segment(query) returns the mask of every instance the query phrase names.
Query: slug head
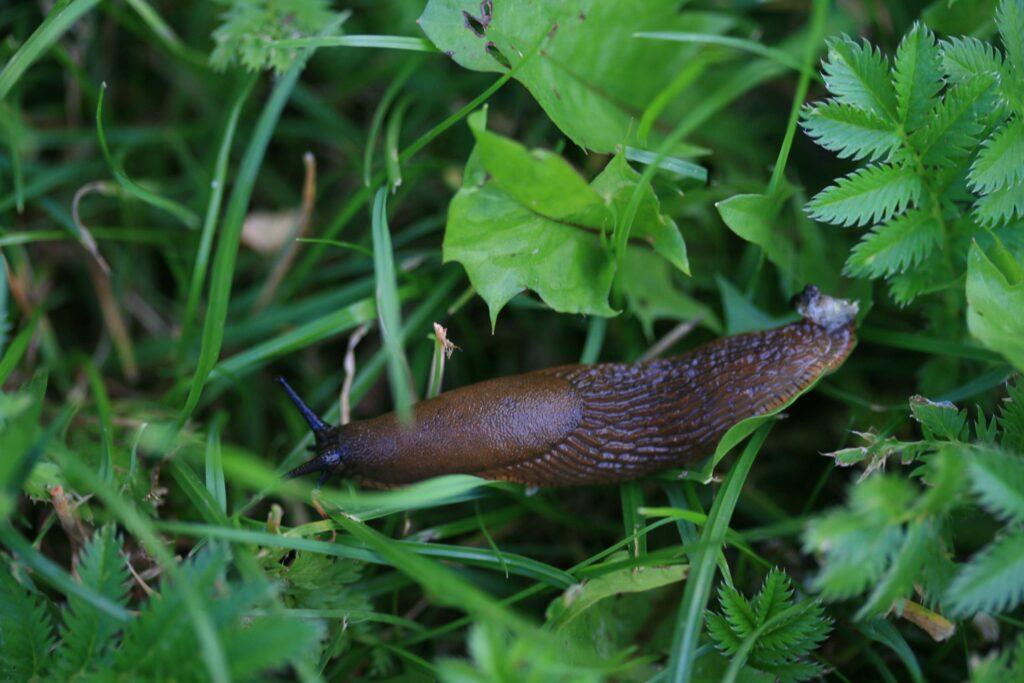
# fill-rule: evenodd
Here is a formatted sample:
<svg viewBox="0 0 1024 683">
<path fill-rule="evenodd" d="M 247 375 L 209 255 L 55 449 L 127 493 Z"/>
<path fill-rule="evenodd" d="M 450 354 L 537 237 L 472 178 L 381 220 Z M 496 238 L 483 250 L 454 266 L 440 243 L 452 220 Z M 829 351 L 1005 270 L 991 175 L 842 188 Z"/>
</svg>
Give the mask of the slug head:
<svg viewBox="0 0 1024 683">
<path fill-rule="evenodd" d="M 798 313 L 811 322 L 823 327 L 831 333 L 854 322 L 859 311 L 858 302 L 831 297 L 824 294 L 815 285 L 808 285 L 802 292 L 793 297 L 792 304 Z"/>
<path fill-rule="evenodd" d="M 343 467 L 343 461 L 344 451 L 338 438 L 338 430 L 324 422 L 297 394 L 283 377 L 279 377 L 278 381 L 309 426 L 315 438 L 315 445 L 310 447 L 316 454 L 313 458 L 287 473 L 285 478 L 292 478 L 312 473 L 319 472 L 318 486 L 322 485 L 327 479 Z"/>
</svg>

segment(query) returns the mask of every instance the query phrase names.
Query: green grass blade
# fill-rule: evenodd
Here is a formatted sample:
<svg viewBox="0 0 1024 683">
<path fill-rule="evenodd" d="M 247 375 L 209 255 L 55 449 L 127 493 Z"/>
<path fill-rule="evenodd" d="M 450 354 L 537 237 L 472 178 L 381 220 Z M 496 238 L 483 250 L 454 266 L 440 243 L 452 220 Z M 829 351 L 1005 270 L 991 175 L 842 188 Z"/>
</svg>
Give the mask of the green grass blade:
<svg viewBox="0 0 1024 683">
<path fill-rule="evenodd" d="M 283 110 L 301 74 L 304 60 L 300 58 L 277 82 L 261 114 L 240 166 L 223 220 L 211 275 L 209 300 L 202 333 L 200 356 L 182 415 L 182 420 L 191 415 L 199 401 L 203 387 L 220 354 L 242 228 L 258 172 L 271 137 Z"/>
<path fill-rule="evenodd" d="M 372 211 L 371 226 L 373 242 L 376 289 L 377 312 L 381 334 L 388 356 L 388 373 L 392 399 L 400 419 L 409 421 L 414 400 L 411 392 L 409 370 L 401 335 L 401 318 L 396 276 L 390 234 L 386 217 L 386 207 L 387 189 L 382 187 L 376 193 Z"/>
<path fill-rule="evenodd" d="M 401 100 L 389 117 L 386 130 L 384 151 L 385 155 L 385 167 L 388 180 L 387 184 L 393 194 L 402 183 L 399 141 L 405 111 L 411 103 L 411 99 L 407 97 Z"/>
<path fill-rule="evenodd" d="M 755 41 L 731 36 L 684 32 L 637 32 L 632 37 L 642 39 L 721 46 L 744 51 L 753 54 L 764 57 L 790 69 L 800 72 L 807 70 L 805 66 L 785 52 L 776 48 L 769 47 Z"/>
<path fill-rule="evenodd" d="M 224 476 L 220 435 L 220 428 L 223 421 L 223 416 L 218 416 L 213 422 L 207 437 L 205 460 L 205 481 L 206 487 L 224 516 L 226 522 L 227 502 L 226 485 Z"/>
<path fill-rule="evenodd" d="M 647 553 L 646 535 L 639 535 L 638 531 L 644 527 L 643 515 L 639 511 L 644 505 L 643 493 L 639 484 L 635 480 L 621 484 L 620 491 L 625 538 L 632 539 L 630 546 L 630 553 L 636 560 Z"/>
<path fill-rule="evenodd" d="M 11 325 L 8 316 L 9 296 L 7 276 L 7 262 L 0 253 L 0 369 L 2 369 L 6 358 L 5 351 L 7 347 L 8 335 Z M 0 387 L 2 387 L 6 375 L 0 371 Z M 16 364 L 17 360 L 13 362 Z"/>
<path fill-rule="evenodd" d="M 187 227 L 192 228 L 197 227 L 199 222 L 197 215 L 189 209 L 180 203 L 162 196 L 143 187 L 129 177 L 120 163 L 113 156 L 109 148 L 103 126 L 103 111 L 104 95 L 107 87 L 104 81 L 99 93 L 96 112 L 96 122 L 97 136 L 101 149 L 113 175 L 120 185 L 130 194 L 139 200 L 174 216 Z"/>
<path fill-rule="evenodd" d="M 182 328 L 179 346 L 179 359 L 183 359 L 193 341 L 195 320 L 205 281 L 224 189 L 227 183 L 227 169 L 238 121 L 243 107 L 257 80 L 257 76 L 253 74 L 246 78 L 234 99 L 228 115 L 214 167 L 211 189 L 188 290 L 186 304 L 181 323 Z"/>
<path fill-rule="evenodd" d="M 344 35 L 340 36 L 311 37 L 290 39 L 275 41 L 269 44 L 276 47 L 309 48 L 346 47 L 388 49 L 424 52 L 438 52 L 437 48 L 428 40 L 424 38 L 411 36 L 377 35 Z"/>
<path fill-rule="evenodd" d="M 373 157 L 382 126 L 390 105 L 419 65 L 421 60 L 409 61 L 389 84 L 374 112 L 367 135 L 363 159 L 363 178 L 364 186 L 372 187 Z"/>
<path fill-rule="evenodd" d="M 40 25 L 7 62 L 0 74 L 0 100 L 4 99 L 30 65 L 40 58 L 78 19 L 96 6 L 100 0 L 74 0 L 66 3 L 58 2 Z"/>
<path fill-rule="evenodd" d="M 773 424 L 768 423 L 758 428 L 729 472 L 713 503 L 707 522 L 700 535 L 700 548 L 692 555 L 691 568 L 678 614 L 668 670 L 668 679 L 674 683 L 682 683 L 691 680 L 706 609 L 713 585 L 717 560 L 728 530 L 732 515 L 749 471 Z"/>
<path fill-rule="evenodd" d="M 110 402 L 103 378 L 98 369 L 91 359 L 86 359 L 83 364 L 83 370 L 87 377 L 96 407 L 99 420 L 102 453 L 99 475 L 105 482 L 109 483 L 113 481 L 113 431 Z"/>
</svg>

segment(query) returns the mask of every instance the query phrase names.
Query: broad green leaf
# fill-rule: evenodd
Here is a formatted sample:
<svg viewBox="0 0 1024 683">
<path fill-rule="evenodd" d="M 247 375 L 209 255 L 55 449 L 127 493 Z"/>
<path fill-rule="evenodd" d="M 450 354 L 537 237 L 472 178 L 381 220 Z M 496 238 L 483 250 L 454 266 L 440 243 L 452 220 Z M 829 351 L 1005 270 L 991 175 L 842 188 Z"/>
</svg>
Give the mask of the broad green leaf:
<svg viewBox="0 0 1024 683">
<path fill-rule="evenodd" d="M 967 321 L 970 332 L 987 347 L 1002 354 L 1019 370 L 1024 370 L 1024 283 L 1011 284 L 1004 273 L 993 263 L 977 243 L 971 245 L 968 260 L 968 267 L 966 288 L 967 302 Z"/>
<path fill-rule="evenodd" d="M 627 251 L 618 281 L 628 309 L 639 319 L 648 338 L 653 337 L 653 323 L 658 320 L 700 320 L 699 324 L 716 333 L 721 333 L 721 325 L 716 315 L 711 309 L 690 296 L 673 282 L 673 270 L 669 263 L 647 249 L 630 246 Z"/>
<path fill-rule="evenodd" d="M 675 222 L 669 217 L 660 212 L 660 204 L 652 187 L 648 183 L 643 189 L 630 234 L 631 239 L 639 239 L 649 242 L 653 248 L 679 270 L 689 275 L 690 271 L 685 243 Z M 641 175 L 628 166 L 624 152 L 615 155 L 591 184 L 592 189 L 601 195 L 616 219 L 620 218 L 624 213 Z"/>
<path fill-rule="evenodd" d="M 604 599 L 625 593 L 643 592 L 681 581 L 685 578 L 688 568 L 685 564 L 661 567 L 631 567 L 601 575 L 582 584 L 574 585 L 549 604 L 546 615 L 548 627 L 554 630 L 563 628 Z"/>
<path fill-rule="evenodd" d="M 635 33 L 649 31 L 682 31 L 719 34 L 733 22 L 709 13 L 679 13 L 677 0 L 623 0 L 618 2 L 542 0 L 527 6 L 514 2 L 482 2 L 478 0 L 430 0 L 417 23 L 436 46 L 466 69 L 500 72 L 516 67 L 515 78 L 522 83 L 561 130 L 579 146 L 601 152 L 611 152 L 619 145 L 632 142 L 640 115 L 700 48 L 634 38 Z"/>
<path fill-rule="evenodd" d="M 616 270 L 607 239 L 639 179 L 621 154 L 616 156 L 591 185 L 559 155 L 543 150 L 529 150 L 513 140 L 486 130 L 486 114 L 482 111 L 469 116 L 469 124 L 477 143 L 464 172 L 465 183 L 450 204 L 443 249 L 444 260 L 462 262 L 476 291 L 488 304 L 493 325 L 502 307 L 515 295 L 527 289 L 535 292 L 555 311 L 610 316 L 616 314 L 607 301 Z M 688 270 L 685 245 L 674 222 L 661 214 L 655 194 L 649 190 L 642 197 L 633 232 L 681 270 Z"/>
<path fill-rule="evenodd" d="M 778 231 L 775 226 L 781 203 L 780 199 L 762 194 L 742 194 L 733 196 L 716 204 L 718 211 L 726 225 L 741 238 L 760 247 L 767 258 L 786 274 L 797 275 L 799 271 L 795 245 Z"/>
</svg>

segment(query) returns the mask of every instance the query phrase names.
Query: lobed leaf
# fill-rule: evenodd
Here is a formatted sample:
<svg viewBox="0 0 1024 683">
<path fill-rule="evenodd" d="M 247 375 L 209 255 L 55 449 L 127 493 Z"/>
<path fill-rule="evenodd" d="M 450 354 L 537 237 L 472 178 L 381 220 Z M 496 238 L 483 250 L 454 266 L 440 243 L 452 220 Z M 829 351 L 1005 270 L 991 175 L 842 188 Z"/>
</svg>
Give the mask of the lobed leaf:
<svg viewBox="0 0 1024 683">
<path fill-rule="evenodd" d="M 846 35 L 828 42 L 828 55 L 823 65 L 823 75 L 826 86 L 837 101 L 868 111 L 887 121 L 897 122 L 897 107 L 896 98 L 889 79 L 889 63 L 885 56 L 867 41 L 857 42 Z"/>
<path fill-rule="evenodd" d="M 973 37 L 954 37 L 941 42 L 940 47 L 943 69 L 947 77 L 954 83 L 958 83 L 975 79 L 979 77 L 996 78 L 1001 72 L 1003 67 L 1002 56 L 997 49 L 987 42 Z"/>
<path fill-rule="evenodd" d="M 1024 217 L 1024 177 L 1013 184 L 993 191 L 979 198 L 974 205 L 974 215 L 980 223 L 993 227 Z"/>
<path fill-rule="evenodd" d="M 909 141 L 912 149 L 923 164 L 930 166 L 944 166 L 952 164 L 968 156 L 977 146 L 985 126 L 984 118 L 991 114 L 996 102 L 994 95 L 995 78 L 983 76 L 952 86 L 929 114 L 927 124 L 912 134 Z"/>
<path fill-rule="evenodd" d="M 839 157 L 856 160 L 865 159 L 872 161 L 887 159 L 902 143 L 897 127 L 892 123 L 870 111 L 843 104 L 833 99 L 811 106 L 805 107 L 801 124 L 806 133 L 821 146 L 836 153 Z"/>
<path fill-rule="evenodd" d="M 1000 129 L 982 143 L 981 149 L 971 167 L 968 178 L 971 186 L 976 192 L 987 193 L 1003 188 L 1008 185 L 1019 185 L 1024 178 L 1024 119 L 1016 118 Z"/>
<path fill-rule="evenodd" d="M 811 199 L 807 206 L 808 213 L 814 219 L 842 226 L 859 226 L 886 220 L 918 202 L 922 189 L 922 180 L 913 170 L 905 166 L 892 164 L 874 164 L 855 171 L 820 192 Z"/>
<path fill-rule="evenodd" d="M 1024 598 L 1024 532 L 1018 530 L 1009 533 L 991 543 L 973 557 L 960 571 L 948 589 L 944 602 L 952 615 L 966 616 L 979 612 L 1001 613 L 1015 608 Z"/>
<path fill-rule="evenodd" d="M 942 237 L 941 228 L 931 213 L 920 209 L 914 209 L 882 225 L 875 226 L 853 249 L 843 271 L 850 276 L 874 278 L 895 275 L 918 265 L 938 247 Z"/>
<path fill-rule="evenodd" d="M 972 452 L 968 464 L 971 488 L 981 504 L 989 513 L 1002 520 L 1011 523 L 1019 523 L 1024 521 L 1024 458 L 1014 454 L 994 449 L 978 448 Z"/>
<path fill-rule="evenodd" d="M 944 85 L 943 76 L 941 71 L 942 59 L 933 34 L 922 23 L 915 23 L 911 30 L 905 35 L 898 46 L 893 69 L 893 82 L 897 103 L 897 120 L 909 131 L 917 129 L 924 121 L 928 113 L 934 106 L 936 98 Z"/>
</svg>

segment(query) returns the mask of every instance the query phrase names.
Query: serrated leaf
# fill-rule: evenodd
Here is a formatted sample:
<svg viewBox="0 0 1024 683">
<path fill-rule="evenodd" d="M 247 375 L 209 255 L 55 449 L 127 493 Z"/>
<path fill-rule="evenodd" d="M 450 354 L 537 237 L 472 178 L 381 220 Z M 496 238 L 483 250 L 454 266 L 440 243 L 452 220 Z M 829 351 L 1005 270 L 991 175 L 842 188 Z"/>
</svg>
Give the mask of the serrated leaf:
<svg viewBox="0 0 1024 683">
<path fill-rule="evenodd" d="M 1014 383 L 1007 386 L 1007 396 L 1002 402 L 998 419 L 999 428 L 1002 432 L 1002 438 L 1001 443 L 1004 448 L 1024 453 L 1024 381 L 1019 378 Z"/>
<path fill-rule="evenodd" d="M 910 136 L 910 144 L 923 164 L 930 166 L 944 166 L 955 162 L 969 155 L 977 145 L 981 134 L 985 130 L 984 118 L 990 114 L 996 103 L 994 92 L 995 79 L 988 76 L 979 77 L 954 85 L 929 113 L 926 124 Z"/>
<path fill-rule="evenodd" d="M 941 439 L 951 441 L 960 441 L 968 438 L 967 417 L 966 411 L 958 410 L 956 406 L 949 402 L 935 402 L 921 396 L 911 396 L 910 401 L 910 408 L 912 416 L 923 428 L 926 438 L 930 440 Z"/>
<path fill-rule="evenodd" d="M 933 35 L 923 24 L 915 23 L 913 27 L 903 38 L 898 46 L 893 69 L 893 81 L 897 102 L 897 117 L 908 132 L 917 129 L 933 106 L 936 97 L 944 85 L 941 70 L 941 57 Z"/>
<path fill-rule="evenodd" d="M 62 642 L 57 659 L 60 675 L 70 678 L 77 674 L 106 664 L 113 639 L 121 624 L 104 611 L 77 596 L 70 596 L 64 615 L 64 622 L 61 632 Z M 127 601 L 129 573 L 122 552 L 121 540 L 117 536 L 113 525 L 107 525 L 96 531 L 82 551 L 78 572 L 83 584 L 118 605 L 125 606 Z"/>
<path fill-rule="evenodd" d="M 816 220 L 844 226 L 860 226 L 886 220 L 918 202 L 922 189 L 922 182 L 912 169 L 896 164 L 874 164 L 855 171 L 815 195 L 807 205 L 809 215 Z"/>
<path fill-rule="evenodd" d="M 1024 177 L 1024 121 L 1018 118 L 1011 121 L 983 142 L 981 150 L 972 165 L 968 178 L 972 189 L 979 192 L 987 193 L 1005 186 L 1019 183 Z"/>
<path fill-rule="evenodd" d="M 999 75 L 1003 67 L 1001 55 L 991 44 L 973 37 L 955 37 L 941 41 L 940 48 L 944 71 L 949 79 L 955 83 L 973 79 L 980 76 L 994 78 Z"/>
<path fill-rule="evenodd" d="M 1024 531 L 1014 531 L 994 541 L 977 554 L 963 567 L 947 590 L 945 603 L 952 615 L 964 616 L 980 612 L 1001 613 L 1015 608 L 1024 598 Z"/>
<path fill-rule="evenodd" d="M 974 208 L 974 214 L 978 221 L 988 226 L 995 227 L 1013 220 L 1024 217 L 1024 178 L 1013 184 L 993 191 L 979 198 L 976 202 Z"/>
<path fill-rule="evenodd" d="M 896 125 L 869 111 L 842 104 L 833 99 L 813 106 L 805 107 L 801 124 L 807 134 L 824 148 L 837 153 L 840 158 L 847 158 L 855 160 L 866 159 L 870 161 L 885 160 L 899 147 L 901 140 Z"/>
<path fill-rule="evenodd" d="M 628 0 L 604 3 L 538 2 L 525 12 L 518 3 L 471 0 L 429 0 L 418 24 L 433 43 L 463 67 L 481 71 L 505 72 L 510 67 L 516 69 L 514 77 L 525 86 L 555 124 L 577 145 L 600 152 L 613 152 L 618 145 L 635 143 L 637 113 L 652 103 L 701 48 L 662 41 L 635 39 L 634 33 L 648 31 L 677 31 L 719 34 L 731 27 L 733 20 L 708 13 L 680 12 L 676 0 Z M 614 45 L 614 59 L 609 59 L 609 46 Z"/>
<path fill-rule="evenodd" d="M 301 52 L 301 48 L 273 46 L 273 41 L 316 35 L 339 21 L 344 16 L 332 10 L 330 0 L 290 0 L 286 2 L 271 2 L 267 0 L 257 0 L 246 2 L 230 2 L 222 17 L 222 23 L 213 32 L 214 48 L 210 56 L 210 63 L 215 69 L 224 70 L 238 63 L 250 71 L 271 68 L 280 73 L 288 69 Z"/>
<path fill-rule="evenodd" d="M 931 254 L 941 241 L 941 227 L 930 213 L 920 209 L 914 209 L 884 224 L 876 226 L 854 247 L 844 269 L 845 273 L 852 276 L 875 278 L 894 275 L 916 266 Z"/>
<path fill-rule="evenodd" d="M 983 507 L 992 515 L 1006 522 L 1019 523 L 1024 520 L 1024 459 L 1017 455 L 993 449 L 974 449 L 968 465 L 970 476 L 971 489 Z"/>
<path fill-rule="evenodd" d="M 968 261 L 966 292 L 968 306 L 967 319 L 969 331 L 987 347 L 1003 355 L 1019 370 L 1024 370 L 1024 314 L 1024 283 L 1010 284 L 1006 277 L 992 262 L 977 243 L 971 245 Z"/>
<path fill-rule="evenodd" d="M 867 41 L 857 42 L 847 36 L 828 41 L 828 56 L 823 65 L 823 75 L 826 86 L 839 102 L 857 107 L 873 113 L 887 121 L 896 122 L 896 99 L 890 82 L 888 61 L 882 53 L 871 46 Z"/>
<path fill-rule="evenodd" d="M 44 602 L 38 595 L 32 595 L 15 580 L 7 565 L 0 565 L 0 672 L 6 680 L 18 681 L 29 680 L 42 676 L 52 663 L 50 652 L 54 644 L 53 627 Z"/>
<path fill-rule="evenodd" d="M 895 601 L 912 593 L 913 584 L 927 555 L 929 545 L 934 545 L 937 541 L 932 522 L 924 521 L 910 525 L 900 548 L 895 555 L 888 569 L 856 614 L 856 619 L 866 619 L 882 615 L 887 612 Z"/>
<path fill-rule="evenodd" d="M 996 23 L 1009 64 L 1010 71 L 1019 79 L 1024 70 L 1024 3 L 1020 0 L 1001 0 L 996 13 Z"/>
</svg>

